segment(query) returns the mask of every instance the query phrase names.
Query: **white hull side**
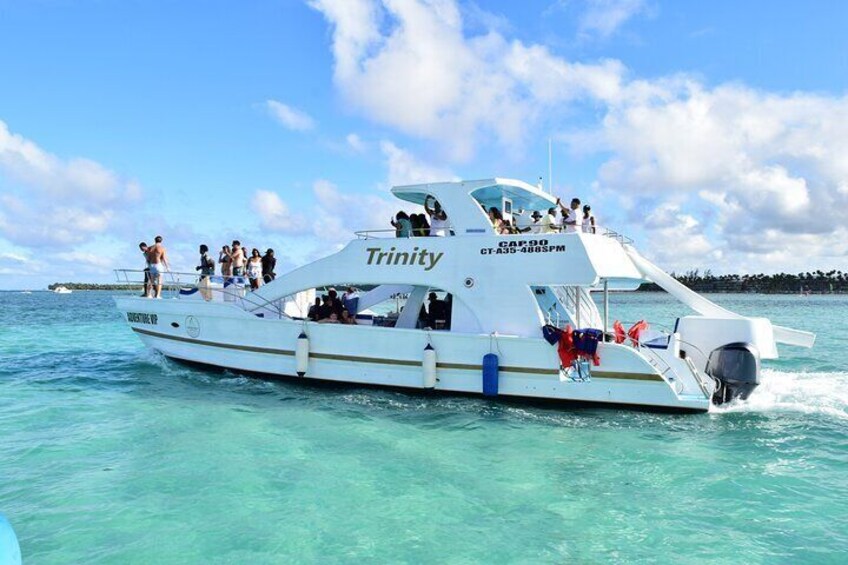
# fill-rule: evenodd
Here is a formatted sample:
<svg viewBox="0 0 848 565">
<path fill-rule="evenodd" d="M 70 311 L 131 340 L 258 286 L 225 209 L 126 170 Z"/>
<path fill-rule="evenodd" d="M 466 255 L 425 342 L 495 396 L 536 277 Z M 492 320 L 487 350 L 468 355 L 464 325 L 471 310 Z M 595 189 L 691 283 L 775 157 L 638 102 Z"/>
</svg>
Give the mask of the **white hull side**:
<svg viewBox="0 0 848 565">
<path fill-rule="evenodd" d="M 310 356 L 305 378 L 350 383 L 424 389 L 423 352 L 428 342 L 435 348 L 437 359 L 437 391 L 482 394 L 482 358 L 491 351 L 499 356 L 499 395 L 578 402 L 607 403 L 704 411 L 709 409 L 708 397 L 679 396 L 654 368 L 630 347 L 612 344 L 600 344 L 601 366 L 593 367 L 591 381 L 574 382 L 561 376 L 556 349 L 542 339 L 464 334 L 376 327 L 307 323 L 291 320 L 263 320 L 229 305 L 209 303 L 201 304 L 175 300 L 155 301 L 129 297 L 116 299 L 121 312 L 155 314 L 156 319 L 131 317 L 130 325 L 147 346 L 172 358 L 230 369 L 279 376 L 296 376 L 295 342 L 302 331 L 308 335 Z"/>
</svg>

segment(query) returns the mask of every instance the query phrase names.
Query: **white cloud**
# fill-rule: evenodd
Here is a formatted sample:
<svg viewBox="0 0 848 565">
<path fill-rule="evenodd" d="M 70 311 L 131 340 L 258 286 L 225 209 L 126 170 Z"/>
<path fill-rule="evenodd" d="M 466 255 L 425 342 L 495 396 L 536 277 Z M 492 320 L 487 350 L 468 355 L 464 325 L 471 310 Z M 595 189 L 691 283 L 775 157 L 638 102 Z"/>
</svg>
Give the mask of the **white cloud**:
<svg viewBox="0 0 848 565">
<path fill-rule="evenodd" d="M 281 233 L 296 234 L 301 234 L 311 229 L 308 219 L 304 215 L 292 212 L 287 204 L 274 191 L 260 190 L 254 193 L 251 202 L 251 207 L 259 216 L 262 227 Z"/>
<path fill-rule="evenodd" d="M 268 191 L 256 191 L 252 200 L 254 210 L 259 214 L 261 225 L 266 230 L 287 235 L 313 237 L 324 244 L 339 246 L 352 238 L 356 230 L 390 229 L 389 220 L 396 212 L 397 205 L 393 204 L 381 194 L 364 194 L 342 190 L 329 181 L 320 178 L 312 186 L 313 205 L 309 208 L 311 215 L 292 212 L 290 206 L 277 193 Z"/>
<path fill-rule="evenodd" d="M 722 251 L 726 258 L 742 252 L 746 260 L 741 266 L 748 270 L 756 264 L 781 268 L 778 259 L 797 264 L 798 257 L 827 256 L 838 240 L 832 236 L 848 224 L 848 194 L 840 190 L 848 178 L 848 98 L 802 93 L 779 95 L 762 92 L 740 85 L 722 85 L 711 89 L 688 78 L 647 83 L 636 81 L 624 85 L 620 98 L 608 103 L 603 120 L 580 133 L 564 138 L 582 152 L 588 147 L 611 155 L 599 169 L 599 188 L 606 196 L 625 195 L 630 206 L 645 208 L 658 199 L 674 203 L 703 221 L 709 217 L 711 249 Z M 610 198 L 609 205 L 616 205 L 616 198 Z"/>
<path fill-rule="evenodd" d="M 491 32 L 469 39 L 464 36 L 461 13 L 456 4 L 449 0 L 405 1 L 387 0 L 381 4 L 371 1 L 314 0 L 310 4 L 322 13 L 333 26 L 334 80 L 348 101 L 370 118 L 414 136 L 439 141 L 455 160 L 471 158 L 476 143 L 483 135 L 492 134 L 502 143 L 516 148 L 521 146 L 525 120 L 536 113 L 518 94 L 523 87 L 500 63 L 512 48 L 499 33 Z"/>
<path fill-rule="evenodd" d="M 367 149 L 367 145 L 360 137 L 360 136 L 354 133 L 351 133 L 346 136 L 345 140 L 349 148 L 358 153 L 364 153 Z"/>
<path fill-rule="evenodd" d="M 608 38 L 623 26 L 628 20 L 645 11 L 646 7 L 646 0 L 586 0 L 586 7 L 579 20 L 578 33 L 582 37 L 590 37 L 597 36 L 601 38 Z"/>
<path fill-rule="evenodd" d="M 381 150 L 385 158 L 388 172 L 388 184 L 391 186 L 445 181 L 460 180 L 456 175 L 446 169 L 427 164 L 405 149 L 400 148 L 390 141 L 383 140 L 380 145 Z"/>
<path fill-rule="evenodd" d="M 303 212 L 297 212 L 276 192 L 265 190 L 256 191 L 251 200 L 252 209 L 257 213 L 262 229 L 289 236 L 305 236 L 317 240 L 324 246 L 337 247 L 349 241 L 357 230 L 391 230 L 389 220 L 401 209 L 409 210 L 417 207 L 411 204 L 398 201 L 385 192 L 392 186 L 417 183 L 458 180 L 457 176 L 446 169 L 433 166 L 421 160 L 412 153 L 388 140 L 381 140 L 380 147 L 385 163 L 388 180 L 371 194 L 346 190 L 325 179 L 319 179 L 313 183 L 312 192 L 313 203 Z"/>
<path fill-rule="evenodd" d="M 93 237 L 104 234 L 117 225 L 128 212 L 129 206 L 139 202 L 143 194 L 137 181 L 121 179 L 117 174 L 94 161 L 82 158 L 62 159 L 40 148 L 36 143 L 10 131 L 4 121 L 0 121 L 0 187 L 4 188 L 0 200 L 0 235 L 14 244 L 29 247 L 53 246 L 66 247 L 84 242 Z"/>
<path fill-rule="evenodd" d="M 69 263 L 72 263 L 78 266 L 87 266 L 102 271 L 114 268 L 115 262 L 115 258 L 92 252 L 76 251 L 62 254 L 62 260 Z"/>
<path fill-rule="evenodd" d="M 276 100 L 267 100 L 265 104 L 267 109 L 272 117 L 283 126 L 294 131 L 305 131 L 313 129 L 315 125 L 314 121 L 308 114 Z"/>
<path fill-rule="evenodd" d="M 651 252 L 652 259 L 659 262 L 664 268 L 682 270 L 707 264 L 713 264 L 723 258 L 723 252 L 714 246 L 705 234 L 703 224 L 693 216 L 682 211 L 679 206 L 664 202 L 645 216 L 643 224 L 649 228 L 650 239 L 646 243 Z"/>
</svg>

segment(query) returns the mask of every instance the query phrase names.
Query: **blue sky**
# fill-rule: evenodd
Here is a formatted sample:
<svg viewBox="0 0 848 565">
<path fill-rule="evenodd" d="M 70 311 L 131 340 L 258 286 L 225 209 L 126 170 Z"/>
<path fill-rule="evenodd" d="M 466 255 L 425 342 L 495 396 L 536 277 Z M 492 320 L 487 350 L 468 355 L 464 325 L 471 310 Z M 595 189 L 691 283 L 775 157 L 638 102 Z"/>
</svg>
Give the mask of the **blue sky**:
<svg viewBox="0 0 848 565">
<path fill-rule="evenodd" d="M 353 229 L 384 227 L 389 213 L 400 207 L 386 194 L 390 184 L 454 178 L 514 177 L 532 182 L 547 171 L 547 139 L 554 138 L 554 188 L 565 198 L 575 194 L 592 203 L 600 221 L 635 236 L 639 247 L 668 269 L 711 268 L 716 272 L 787 271 L 843 267 L 848 215 L 848 37 L 848 4 L 841 2 L 669 2 L 642 0 L 588 0 L 496 2 L 330 0 L 229 2 L 0 0 L 0 288 L 39 288 L 57 280 L 109 281 L 112 266 L 137 266 L 136 242 L 162 232 L 179 267 L 192 267 L 198 242 L 217 247 L 236 236 L 256 247 L 275 247 L 288 268 L 338 248 Z"/>
</svg>

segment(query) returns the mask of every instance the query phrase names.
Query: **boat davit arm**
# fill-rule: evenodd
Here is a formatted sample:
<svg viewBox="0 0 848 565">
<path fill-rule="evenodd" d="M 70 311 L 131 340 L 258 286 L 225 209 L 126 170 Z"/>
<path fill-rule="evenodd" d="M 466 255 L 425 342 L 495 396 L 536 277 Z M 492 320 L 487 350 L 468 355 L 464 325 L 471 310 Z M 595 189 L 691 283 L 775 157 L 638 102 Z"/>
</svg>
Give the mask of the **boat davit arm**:
<svg viewBox="0 0 848 565">
<path fill-rule="evenodd" d="M 736 319 L 744 317 L 720 306 L 688 288 L 661 269 L 643 257 L 633 248 L 629 246 L 624 246 L 628 255 L 641 274 L 699 314 L 710 317 Z M 809 348 L 813 346 L 815 339 L 815 333 L 785 327 L 772 324 L 773 336 L 776 343 L 805 347 Z"/>
</svg>

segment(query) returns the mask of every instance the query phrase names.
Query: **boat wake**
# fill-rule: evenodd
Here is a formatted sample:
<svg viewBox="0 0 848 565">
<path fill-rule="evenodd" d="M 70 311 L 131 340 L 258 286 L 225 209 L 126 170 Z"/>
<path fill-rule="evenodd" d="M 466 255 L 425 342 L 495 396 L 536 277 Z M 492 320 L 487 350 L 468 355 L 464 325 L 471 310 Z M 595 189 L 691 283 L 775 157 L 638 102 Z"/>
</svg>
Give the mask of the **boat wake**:
<svg viewBox="0 0 848 565">
<path fill-rule="evenodd" d="M 821 415 L 848 420 L 848 372 L 808 372 L 798 373 L 779 371 L 771 369 L 763 369 L 762 382 L 748 400 L 733 402 L 721 407 L 714 407 L 713 411 L 718 413 L 731 412 L 795 412 Z"/>
</svg>

